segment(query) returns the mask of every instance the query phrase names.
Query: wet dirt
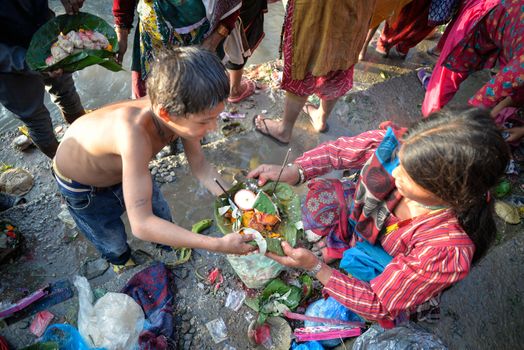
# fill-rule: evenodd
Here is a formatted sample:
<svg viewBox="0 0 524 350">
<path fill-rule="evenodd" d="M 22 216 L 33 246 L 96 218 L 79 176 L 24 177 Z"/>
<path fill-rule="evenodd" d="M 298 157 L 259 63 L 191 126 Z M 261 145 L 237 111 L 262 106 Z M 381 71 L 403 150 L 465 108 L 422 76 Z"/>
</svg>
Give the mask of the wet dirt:
<svg viewBox="0 0 524 350">
<path fill-rule="evenodd" d="M 34 177 L 34 186 L 26 196 L 28 203 L 1 213 L 0 218 L 10 220 L 18 226 L 26 238 L 24 254 L 14 262 L 0 266 L 0 302 L 12 301 L 50 282 L 62 279 L 70 279 L 80 273 L 85 263 L 100 257 L 92 245 L 77 231 L 66 226 L 57 216 L 62 205 L 51 176 L 50 161 L 33 148 L 23 153 L 12 148 L 10 143 L 18 134 L 14 125 L 4 128 L 0 136 L 1 153 L 0 162 L 27 169 Z M 524 264 L 522 225 L 510 226 L 499 222 L 500 242 L 465 280 L 443 294 L 443 319 L 437 325 L 428 325 L 452 349 L 516 348 L 521 344 L 517 335 L 523 325 L 522 317 L 524 285 L 520 268 Z M 344 135 L 353 135 L 376 127 L 381 121 L 390 120 L 406 126 L 419 119 L 423 90 L 413 69 L 435 62 L 425 52 L 426 47 L 435 43 L 426 41 L 408 55 L 406 60 L 382 58 L 369 47 L 367 60 L 355 65 L 355 87 L 338 102 L 329 120 L 330 132 L 316 135 L 306 117 L 301 116 L 295 128 L 290 145 L 292 159 L 320 143 Z M 245 305 L 236 312 L 224 306 L 229 290 L 244 288 L 222 255 L 194 249 L 190 261 L 173 269 L 176 276 L 175 336 L 172 349 L 224 349 L 228 345 L 238 349 L 251 349 L 246 335 L 247 327 L 256 314 Z M 226 137 L 219 131 L 206 137 L 204 149 L 207 158 L 218 167 L 224 178 L 231 181 L 239 170 L 250 169 L 262 163 L 281 163 L 288 147 L 279 146 L 254 131 L 251 120 L 257 114 L 263 113 L 270 117 L 279 117 L 282 113 L 284 93 L 272 85 L 271 77 L 264 76 L 258 83 L 261 87 L 254 96 L 237 105 L 227 107 L 246 114 L 245 119 L 236 119 L 243 129 Z M 162 191 L 169 203 L 176 223 L 187 228 L 200 219 L 212 217 L 213 198 L 190 174 L 183 153 L 152 161 L 150 169 L 162 184 Z M 128 98 L 130 73 L 109 74 L 100 67 L 91 67 L 75 74 L 80 95 L 88 101 L 87 108 L 94 108 L 113 101 Z M 170 264 L 176 259 L 175 253 L 164 251 L 133 237 L 127 224 L 129 242 L 133 250 L 147 252 L 140 255 L 142 265 L 117 275 L 110 269 L 90 281 L 92 288 L 107 291 L 119 291 L 132 275 L 156 260 Z M 1 334 L 16 348 L 33 343 L 37 339 L 27 330 L 31 317 L 0 330 Z M 50 308 L 55 317 L 54 323 L 66 322 L 76 325 L 78 302 L 76 297 Z M 467 99 L 489 76 L 488 71 L 475 74 L 462 85 L 451 106 L 464 105 Z M 214 343 L 205 324 L 220 317 L 225 321 L 228 338 L 219 344 Z M 226 280 L 216 294 L 197 274 L 205 275 L 214 267 L 221 268 Z M 61 124 L 56 107 L 50 104 L 55 125 Z M 220 236 L 218 228 L 213 226 L 203 234 Z M 306 190 L 303 186 L 297 190 L 302 197 Z M 229 122 L 221 121 L 218 130 Z M 271 67 L 278 67 L 278 62 L 273 62 Z M 1 111 L 3 118 L 11 118 Z"/>
</svg>

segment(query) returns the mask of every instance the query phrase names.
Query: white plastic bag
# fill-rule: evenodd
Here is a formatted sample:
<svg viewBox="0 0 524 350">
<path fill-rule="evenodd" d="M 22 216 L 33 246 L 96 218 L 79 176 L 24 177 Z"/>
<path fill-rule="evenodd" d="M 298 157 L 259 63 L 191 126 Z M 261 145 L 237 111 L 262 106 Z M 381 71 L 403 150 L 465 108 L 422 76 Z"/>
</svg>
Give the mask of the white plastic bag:
<svg viewBox="0 0 524 350">
<path fill-rule="evenodd" d="M 284 268 L 284 266 L 262 254 L 249 254 L 247 255 L 227 255 L 227 259 L 236 273 L 248 288 L 252 288 L 256 289 L 263 288 L 266 284 L 277 276 Z"/>
<path fill-rule="evenodd" d="M 92 346 L 97 347 L 102 347 L 108 350 L 132 350 L 137 345 L 139 335 L 143 328 L 144 322 L 144 314 L 140 306 L 128 295 L 121 293 L 107 293 L 102 297 L 93 305 L 93 295 L 89 283 L 85 277 L 77 276 L 74 279 L 74 285 L 78 288 L 79 298 L 78 329 L 83 338 Z"/>
</svg>

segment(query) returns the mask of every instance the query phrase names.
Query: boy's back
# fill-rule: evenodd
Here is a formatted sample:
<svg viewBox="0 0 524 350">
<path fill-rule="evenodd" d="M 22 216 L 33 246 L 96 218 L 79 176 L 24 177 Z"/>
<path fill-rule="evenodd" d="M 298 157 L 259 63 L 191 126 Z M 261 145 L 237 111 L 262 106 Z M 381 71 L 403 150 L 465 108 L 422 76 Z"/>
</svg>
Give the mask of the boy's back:
<svg viewBox="0 0 524 350">
<path fill-rule="evenodd" d="M 55 166 L 61 175 L 83 184 L 99 187 L 108 187 L 122 182 L 122 153 L 124 149 L 131 147 L 136 151 L 136 159 L 145 159 L 149 160 L 165 146 L 167 142 L 175 138 L 175 134 L 170 132 L 169 140 L 158 133 L 163 127 L 153 121 L 153 114 L 149 108 L 150 104 L 148 99 L 121 102 L 106 106 L 80 118 L 69 127 L 57 151 L 55 158 Z"/>
</svg>

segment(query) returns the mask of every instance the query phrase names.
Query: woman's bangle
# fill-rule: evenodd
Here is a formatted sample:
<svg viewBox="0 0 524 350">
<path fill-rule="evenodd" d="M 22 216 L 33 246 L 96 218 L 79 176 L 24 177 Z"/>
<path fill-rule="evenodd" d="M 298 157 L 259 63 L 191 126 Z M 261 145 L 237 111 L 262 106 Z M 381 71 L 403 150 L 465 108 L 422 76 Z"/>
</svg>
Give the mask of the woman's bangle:
<svg viewBox="0 0 524 350">
<path fill-rule="evenodd" d="M 307 274 L 314 277 L 320 271 L 322 267 L 322 261 L 320 260 L 318 260 L 317 264 L 310 270 L 307 271 Z"/>
<path fill-rule="evenodd" d="M 298 180 L 297 181 L 294 185 L 295 186 L 299 185 L 305 182 L 305 175 L 303 169 L 298 165 L 297 165 L 299 176 Z M 288 165 L 286 166 L 291 167 L 296 164 L 293 163 L 286 164 Z"/>
</svg>

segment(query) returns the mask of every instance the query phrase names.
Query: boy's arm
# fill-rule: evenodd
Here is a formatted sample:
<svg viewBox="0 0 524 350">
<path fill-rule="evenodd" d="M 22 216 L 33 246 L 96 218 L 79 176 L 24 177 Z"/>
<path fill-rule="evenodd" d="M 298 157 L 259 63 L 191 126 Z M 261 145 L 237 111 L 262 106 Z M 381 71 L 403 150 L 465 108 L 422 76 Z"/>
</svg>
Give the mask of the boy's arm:
<svg viewBox="0 0 524 350">
<path fill-rule="evenodd" d="M 219 186 L 215 183 L 214 178 L 215 178 L 226 188 L 231 187 L 223 181 L 214 166 L 213 166 L 206 160 L 199 140 L 182 139 L 182 141 L 187 159 L 192 172 L 195 177 L 212 193 L 217 196 L 223 193 Z"/>
<path fill-rule="evenodd" d="M 154 215 L 152 209 L 152 181 L 148 166 L 151 155 L 151 145 L 146 141 L 147 136 L 140 133 L 129 132 L 122 137 L 120 151 L 122 159 L 123 189 L 127 212 L 133 234 L 139 239 L 163 244 L 175 247 L 199 248 L 218 252 L 238 254 L 245 254 L 253 250 L 253 246 L 244 243 L 254 238 L 242 236 L 236 232 L 219 238 L 196 234 L 179 226 Z"/>
</svg>

